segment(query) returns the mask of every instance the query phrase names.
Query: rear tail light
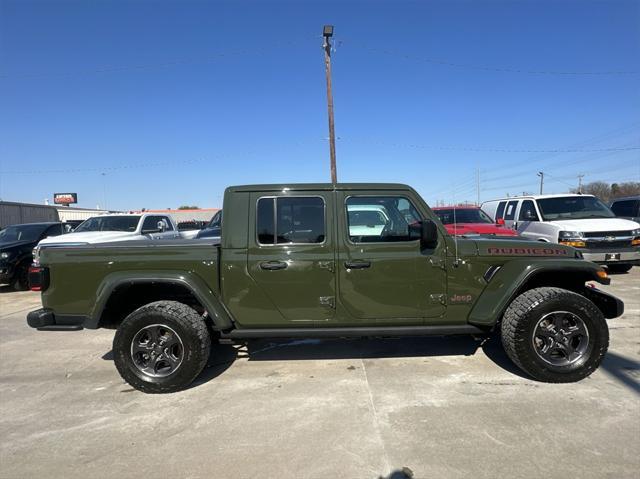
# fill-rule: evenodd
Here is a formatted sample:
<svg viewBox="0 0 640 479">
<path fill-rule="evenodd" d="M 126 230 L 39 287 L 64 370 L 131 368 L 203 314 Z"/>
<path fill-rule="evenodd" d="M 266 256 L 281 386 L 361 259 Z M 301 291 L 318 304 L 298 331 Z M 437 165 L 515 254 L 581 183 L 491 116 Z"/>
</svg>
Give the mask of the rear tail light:
<svg viewBox="0 0 640 479">
<path fill-rule="evenodd" d="M 31 266 L 29 269 L 29 286 L 32 291 L 44 291 L 48 288 L 49 284 L 49 272 L 48 268 L 39 266 Z"/>
</svg>

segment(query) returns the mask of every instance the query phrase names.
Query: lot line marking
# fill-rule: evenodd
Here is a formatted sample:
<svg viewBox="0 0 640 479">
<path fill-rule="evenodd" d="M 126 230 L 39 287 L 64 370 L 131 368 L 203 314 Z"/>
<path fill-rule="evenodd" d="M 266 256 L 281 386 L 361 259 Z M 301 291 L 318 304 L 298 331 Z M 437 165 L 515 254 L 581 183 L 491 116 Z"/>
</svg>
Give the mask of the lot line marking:
<svg viewBox="0 0 640 479">
<path fill-rule="evenodd" d="M 374 428 L 379 440 L 383 453 L 384 468 L 385 468 L 384 474 L 387 475 L 391 473 L 391 469 L 385 444 L 384 440 L 382 436 L 377 411 L 375 407 L 372 395 L 371 387 L 369 382 L 365 364 L 362 358 L 360 358 L 361 363 L 368 394 L 369 401 L 374 420 Z"/>
</svg>

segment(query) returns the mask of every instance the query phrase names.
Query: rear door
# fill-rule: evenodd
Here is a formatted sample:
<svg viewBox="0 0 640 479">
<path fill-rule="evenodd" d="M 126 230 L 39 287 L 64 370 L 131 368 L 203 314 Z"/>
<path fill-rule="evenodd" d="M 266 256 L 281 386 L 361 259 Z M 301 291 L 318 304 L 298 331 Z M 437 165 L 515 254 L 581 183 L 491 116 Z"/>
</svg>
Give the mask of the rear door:
<svg viewBox="0 0 640 479">
<path fill-rule="evenodd" d="M 335 273 L 335 253 L 333 207 L 333 192 L 329 191 L 294 193 L 283 192 L 269 195 L 253 193 L 250 202 L 256 209 L 255 221 L 250 221 L 247 261 L 248 273 L 261 292 L 259 301 L 269 310 L 269 321 L 273 327 L 273 317 L 280 317 L 283 325 L 304 327 L 331 320 L 334 316 L 336 288 Z"/>
<path fill-rule="evenodd" d="M 339 191 L 337 198 L 339 221 L 338 241 L 339 245 L 337 266 L 339 286 L 340 308 L 344 308 L 344 314 L 339 314 L 341 323 L 354 323 L 375 320 L 377 324 L 421 324 L 428 318 L 437 317 L 444 313 L 445 307 L 441 301 L 446 291 L 446 277 L 444 269 L 444 241 L 440 241 L 438 248 L 428 251 L 420 251 L 419 229 L 414 227 L 427 216 L 420 212 L 416 201 L 407 193 L 395 191 L 373 191 L 350 195 Z"/>
</svg>

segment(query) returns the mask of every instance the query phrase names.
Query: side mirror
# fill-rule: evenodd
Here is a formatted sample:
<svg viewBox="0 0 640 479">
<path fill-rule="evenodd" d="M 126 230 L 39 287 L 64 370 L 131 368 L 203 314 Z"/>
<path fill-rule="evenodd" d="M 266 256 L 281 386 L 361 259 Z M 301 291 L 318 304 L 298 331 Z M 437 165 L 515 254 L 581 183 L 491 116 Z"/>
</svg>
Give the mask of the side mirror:
<svg viewBox="0 0 640 479">
<path fill-rule="evenodd" d="M 155 228 L 147 228 L 142 230 L 140 234 L 146 234 L 161 233 L 165 231 L 166 230 L 166 226 L 163 221 L 158 221 Z"/>
<path fill-rule="evenodd" d="M 505 220 L 503 218 L 499 218 L 497 219 L 496 220 L 496 224 L 501 226 L 505 225 Z"/>
<path fill-rule="evenodd" d="M 422 222 L 420 244 L 421 242 L 421 249 L 432 249 L 436 247 L 438 243 L 438 230 L 436 224 L 431 220 L 427 219 Z"/>
</svg>

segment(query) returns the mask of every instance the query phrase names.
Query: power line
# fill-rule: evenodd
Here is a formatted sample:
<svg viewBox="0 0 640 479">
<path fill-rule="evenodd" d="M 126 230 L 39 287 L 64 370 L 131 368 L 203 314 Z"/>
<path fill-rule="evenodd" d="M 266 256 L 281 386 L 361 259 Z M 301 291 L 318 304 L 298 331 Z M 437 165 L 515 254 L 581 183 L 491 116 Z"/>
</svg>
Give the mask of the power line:
<svg viewBox="0 0 640 479">
<path fill-rule="evenodd" d="M 367 143 L 393 147 L 419 149 L 433 150 L 452 151 L 477 152 L 506 153 L 576 153 L 599 152 L 624 151 L 640 150 L 640 145 L 629 146 L 625 147 L 596 148 L 592 149 L 566 148 L 547 149 L 505 148 L 500 148 L 494 147 L 488 148 L 460 146 L 448 146 L 428 145 L 404 143 L 390 142 L 384 142 L 370 138 L 366 138 Z M 350 141 L 356 138 L 340 137 L 344 140 Z"/>
<path fill-rule="evenodd" d="M 197 65 L 206 64 L 219 61 L 226 58 L 232 57 L 258 55 L 263 55 L 272 52 L 275 42 L 275 47 L 282 46 L 292 46 L 300 44 L 300 41 L 286 40 L 270 40 L 269 44 L 272 48 L 265 48 L 230 50 L 200 57 L 182 58 L 166 61 L 152 62 L 143 64 L 131 65 L 121 65 L 117 66 L 109 65 L 72 72 L 54 73 L 28 73 L 11 75 L 7 74 L 0 75 L 0 80 L 13 78 L 20 79 L 68 78 L 78 76 L 113 73 L 133 71 L 142 71 L 151 69 L 164 68 L 185 65 Z"/>
<path fill-rule="evenodd" d="M 372 47 L 366 44 L 355 41 L 353 42 L 349 41 L 348 43 L 360 48 L 374 53 L 397 57 L 407 60 L 419 61 L 436 65 L 462 69 L 508 73 L 543 75 L 572 76 L 594 76 L 617 75 L 636 75 L 639 73 L 634 70 L 615 70 L 593 71 L 571 71 L 539 70 L 525 69 L 467 64 L 448 61 L 434 58 L 411 55 L 387 49 L 383 49 Z"/>
<path fill-rule="evenodd" d="M 633 123 L 620 127 L 608 131 L 590 138 L 567 145 L 567 148 L 581 148 L 588 145 L 597 144 L 609 139 L 618 137 L 632 132 L 637 133 L 633 131 L 639 127 L 640 127 L 640 122 L 633 122 Z M 552 154 L 542 154 L 531 157 L 526 161 L 530 162 L 542 160 L 550 160 L 560 156 L 560 153 L 554 153 Z M 513 165 L 513 161 L 507 161 L 493 165 L 493 167 L 508 166 L 511 168 Z M 631 146 L 628 144 L 624 146 Z"/>
</svg>

